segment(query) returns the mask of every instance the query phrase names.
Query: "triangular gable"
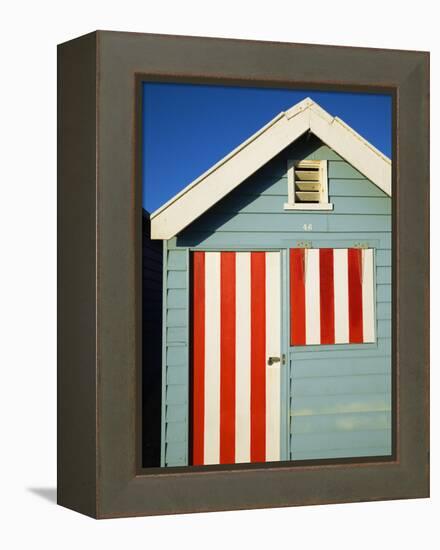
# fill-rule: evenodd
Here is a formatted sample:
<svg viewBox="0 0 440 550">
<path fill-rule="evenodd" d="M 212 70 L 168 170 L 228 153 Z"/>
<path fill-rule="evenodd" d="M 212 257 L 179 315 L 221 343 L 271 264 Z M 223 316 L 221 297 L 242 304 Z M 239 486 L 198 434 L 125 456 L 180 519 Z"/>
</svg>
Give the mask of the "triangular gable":
<svg viewBox="0 0 440 550">
<path fill-rule="evenodd" d="M 391 161 L 371 144 L 340 119 L 329 114 L 310 98 L 306 98 L 285 112 L 280 113 L 266 125 L 176 195 L 151 215 L 151 238 L 156 239 L 169 239 L 176 235 L 284 149 L 309 130 L 388 195 L 391 196 Z"/>
</svg>

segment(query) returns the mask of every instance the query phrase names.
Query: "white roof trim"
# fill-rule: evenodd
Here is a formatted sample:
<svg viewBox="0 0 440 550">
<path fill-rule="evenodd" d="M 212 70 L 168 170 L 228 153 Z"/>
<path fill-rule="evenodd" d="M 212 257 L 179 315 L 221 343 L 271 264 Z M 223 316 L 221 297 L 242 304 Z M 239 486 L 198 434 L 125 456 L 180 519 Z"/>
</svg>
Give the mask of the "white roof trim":
<svg viewBox="0 0 440 550">
<path fill-rule="evenodd" d="M 212 206 L 304 133 L 309 130 L 391 197 L 391 161 L 366 140 L 340 119 L 329 114 L 310 98 L 306 98 L 285 112 L 280 113 L 266 125 L 177 194 L 161 207 L 151 214 L 151 238 L 156 239 L 168 239 L 176 235 Z"/>
</svg>

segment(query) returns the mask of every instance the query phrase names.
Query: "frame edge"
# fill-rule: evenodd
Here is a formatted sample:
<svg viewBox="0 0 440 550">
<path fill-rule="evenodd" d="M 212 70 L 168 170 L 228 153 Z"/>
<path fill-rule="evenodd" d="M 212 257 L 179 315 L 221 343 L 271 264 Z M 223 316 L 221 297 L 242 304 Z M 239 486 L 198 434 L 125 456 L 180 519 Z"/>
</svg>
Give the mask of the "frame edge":
<svg viewBox="0 0 440 550">
<path fill-rule="evenodd" d="M 95 518 L 98 516 L 97 449 L 97 351 L 96 340 L 97 318 L 97 264 L 96 260 L 97 232 L 96 168 L 97 162 L 96 146 L 97 132 L 96 116 L 97 110 L 97 33 L 91 33 L 58 46 L 58 107 L 57 141 L 58 147 L 57 191 L 58 261 L 57 308 L 58 317 L 57 388 L 57 504 Z"/>
</svg>

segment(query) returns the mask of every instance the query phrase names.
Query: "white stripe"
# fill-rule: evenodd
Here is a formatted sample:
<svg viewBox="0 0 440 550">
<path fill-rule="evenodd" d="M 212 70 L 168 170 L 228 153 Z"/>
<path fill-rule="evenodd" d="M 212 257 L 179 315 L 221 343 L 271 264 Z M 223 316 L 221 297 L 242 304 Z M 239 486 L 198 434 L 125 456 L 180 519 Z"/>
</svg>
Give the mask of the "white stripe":
<svg viewBox="0 0 440 550">
<path fill-rule="evenodd" d="M 363 342 L 375 342 L 375 325 L 374 288 L 374 281 L 373 272 L 374 266 L 372 249 L 367 249 L 362 251 L 362 296 L 363 318 Z"/>
<path fill-rule="evenodd" d="M 335 324 L 335 343 L 349 343 L 349 322 L 348 289 L 348 253 L 347 249 L 334 249 L 334 302 Z"/>
<path fill-rule="evenodd" d="M 319 253 L 319 249 L 305 249 L 305 291 L 306 313 L 306 344 L 320 344 L 320 282 Z"/>
<path fill-rule="evenodd" d="M 205 405 L 204 428 L 204 464 L 219 464 L 220 454 L 220 252 L 206 252 L 205 257 Z"/>
<path fill-rule="evenodd" d="M 268 366 L 267 361 L 270 356 L 281 358 L 280 339 L 280 319 L 281 315 L 280 276 L 280 252 L 267 252 L 266 255 L 266 461 L 276 461 L 280 459 L 280 373 L 281 363 L 275 363 L 271 366 Z"/>
<path fill-rule="evenodd" d="M 250 308 L 250 252 L 238 252 L 236 256 L 236 408 L 235 431 L 235 463 L 250 462 L 250 391 L 251 381 L 250 343 L 251 339 L 250 332 L 251 321 Z"/>
</svg>

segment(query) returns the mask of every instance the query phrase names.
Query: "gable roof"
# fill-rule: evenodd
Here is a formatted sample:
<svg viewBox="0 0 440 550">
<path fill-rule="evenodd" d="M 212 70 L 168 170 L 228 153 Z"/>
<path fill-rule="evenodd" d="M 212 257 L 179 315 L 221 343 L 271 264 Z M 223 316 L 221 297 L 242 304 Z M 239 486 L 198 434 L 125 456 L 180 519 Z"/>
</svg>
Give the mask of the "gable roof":
<svg viewBox="0 0 440 550">
<path fill-rule="evenodd" d="M 151 238 L 156 239 L 169 239 L 176 235 L 275 156 L 309 130 L 388 195 L 391 196 L 391 160 L 377 149 L 338 117 L 333 117 L 310 98 L 306 98 L 288 110 L 279 114 L 263 127 L 208 170 L 192 182 L 161 207 L 151 214 Z"/>
</svg>

